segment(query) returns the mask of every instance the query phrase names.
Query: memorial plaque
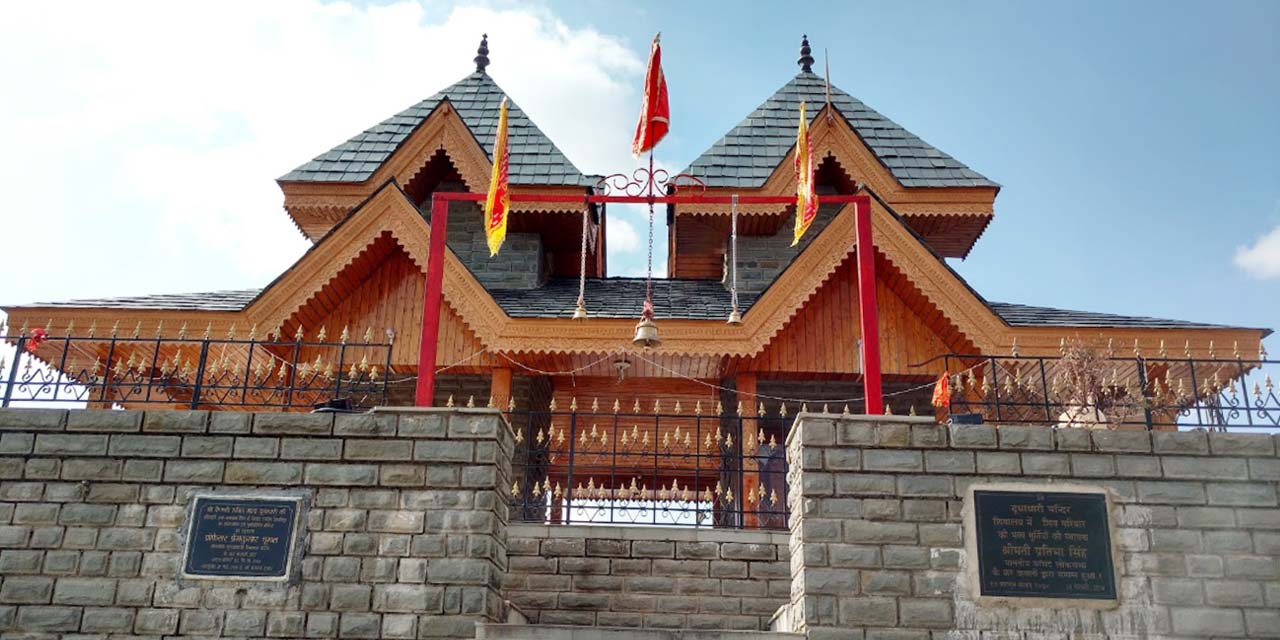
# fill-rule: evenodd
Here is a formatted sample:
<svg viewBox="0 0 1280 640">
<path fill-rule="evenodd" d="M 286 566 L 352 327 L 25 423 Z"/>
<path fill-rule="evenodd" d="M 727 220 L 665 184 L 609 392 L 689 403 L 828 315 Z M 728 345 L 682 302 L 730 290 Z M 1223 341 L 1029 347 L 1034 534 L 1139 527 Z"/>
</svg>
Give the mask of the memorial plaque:
<svg viewBox="0 0 1280 640">
<path fill-rule="evenodd" d="M 193 500 L 183 564 L 183 577 L 261 580 L 287 580 L 292 566 L 293 551 L 302 500 L 294 497 L 197 495 Z"/>
<path fill-rule="evenodd" d="M 1116 600 L 1115 575 L 1106 497 L 1103 493 L 984 490 L 975 489 L 972 494 L 978 564 L 978 583 L 981 596 Z"/>
</svg>

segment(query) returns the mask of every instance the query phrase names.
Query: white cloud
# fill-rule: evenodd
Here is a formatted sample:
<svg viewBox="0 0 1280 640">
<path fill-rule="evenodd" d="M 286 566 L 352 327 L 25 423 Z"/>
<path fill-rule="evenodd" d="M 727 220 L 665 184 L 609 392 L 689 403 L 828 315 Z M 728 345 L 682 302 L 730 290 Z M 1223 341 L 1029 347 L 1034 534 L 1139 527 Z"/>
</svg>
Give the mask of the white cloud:
<svg viewBox="0 0 1280 640">
<path fill-rule="evenodd" d="M 1234 258 L 1235 265 L 1256 278 L 1263 279 L 1280 278 L 1280 225 L 1258 238 L 1251 246 L 1238 246 Z"/>
<path fill-rule="evenodd" d="M 490 34 L 490 73 L 585 173 L 607 173 L 634 165 L 629 150 L 645 49 L 591 29 L 572 29 L 545 9 L 446 8 L 409 1 L 370 7 L 305 0 L 267 2 L 179 3 L 41 2 L 9 5 L 0 24 L 0 74 L 6 84 L 0 111 L 0 191 L 6 195 L 2 221 L 18 241 L 4 244 L 0 257 L 12 270 L 0 292 L 1 304 L 64 298 L 261 286 L 286 268 L 308 245 L 285 215 L 274 178 L 367 127 L 458 80 L 473 68 L 471 60 L 481 32 Z M 640 248 L 624 239 L 615 248 L 624 252 Z"/>
<path fill-rule="evenodd" d="M 612 251 L 633 252 L 641 246 L 640 238 L 635 229 L 628 221 L 619 217 L 613 217 L 608 220 L 606 228 L 607 244 L 607 250 Z"/>
</svg>

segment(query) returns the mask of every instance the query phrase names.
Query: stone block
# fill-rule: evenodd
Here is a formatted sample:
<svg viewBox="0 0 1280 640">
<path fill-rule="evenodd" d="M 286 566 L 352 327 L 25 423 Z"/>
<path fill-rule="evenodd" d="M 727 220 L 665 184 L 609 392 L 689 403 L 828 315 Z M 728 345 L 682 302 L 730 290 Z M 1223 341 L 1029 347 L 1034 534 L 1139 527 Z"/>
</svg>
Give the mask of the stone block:
<svg viewBox="0 0 1280 640">
<path fill-rule="evenodd" d="M 165 464 L 165 473 L 164 478 L 166 482 L 198 484 L 215 484 L 222 481 L 224 464 L 220 461 L 169 460 Z"/>
<path fill-rule="evenodd" d="M 290 486 L 299 484 L 303 476 L 303 463 L 251 462 L 241 462 L 233 461 L 226 464 L 225 475 L 225 482 L 229 484 L 278 485 Z"/>
<path fill-rule="evenodd" d="M 1093 478 L 1100 477 L 1110 477 L 1116 474 L 1115 456 L 1108 454 L 1094 454 L 1072 453 L 1070 457 L 1072 474 L 1076 476 Z"/>
<path fill-rule="evenodd" d="M 88 606 L 110 606 L 115 602 L 116 581 L 111 579 L 91 578 L 74 578 L 64 577 L 58 579 L 53 594 L 53 604 Z"/>
<path fill-rule="evenodd" d="M 632 541 L 632 556 L 639 558 L 670 558 L 674 557 L 674 543 L 670 541 L 644 540 Z"/>
<path fill-rule="evenodd" d="M 68 410 L 55 410 L 36 408 L 0 408 L 0 430 L 13 431 L 58 431 L 63 429 L 68 417 Z"/>
<path fill-rule="evenodd" d="M 1139 481 L 1136 486 L 1140 502 L 1151 504 L 1200 505 L 1207 503 L 1207 496 L 1204 485 L 1198 482 L 1178 481 Z"/>
<path fill-rule="evenodd" d="M 313 438 L 283 438 L 280 442 L 280 458 L 288 460 L 303 460 L 307 461 L 318 460 L 337 460 L 341 459 L 343 441 L 339 439 Z"/>
<path fill-rule="evenodd" d="M 304 477 L 307 484 L 312 485 L 335 486 L 376 486 L 378 479 L 378 469 L 376 465 L 346 464 L 309 463 L 305 466 Z"/>
<path fill-rule="evenodd" d="M 1246 460 L 1241 458 L 1199 457 L 1167 456 L 1162 458 L 1164 477 L 1182 479 L 1235 480 L 1247 480 L 1249 476 Z"/>
<path fill-rule="evenodd" d="M 1068 455 L 1057 453 L 1025 453 L 1020 455 L 1023 473 L 1029 476 L 1061 476 L 1070 475 L 1070 465 Z"/>
<path fill-rule="evenodd" d="M 447 435 L 444 415 L 399 415 L 398 420 L 398 434 L 402 437 L 427 438 L 443 438 Z"/>
<path fill-rule="evenodd" d="M 1091 432 L 1094 444 L 1094 449 L 1101 452 L 1140 453 L 1150 453 L 1152 448 L 1150 433 L 1144 430 L 1095 430 Z"/>
<path fill-rule="evenodd" d="M 898 476 L 898 495 L 905 497 L 925 497 L 948 498 L 953 496 L 955 489 L 951 477 L 936 475 L 913 475 L 909 476 Z"/>
<path fill-rule="evenodd" d="M 996 449 L 996 428 L 988 425 L 951 425 L 951 446 L 957 449 Z"/>
<path fill-rule="evenodd" d="M 911 523 L 891 522 L 875 522 L 863 520 L 851 520 L 843 522 L 843 538 L 845 542 L 854 543 L 917 543 L 917 526 Z"/>
<path fill-rule="evenodd" d="M 1009 452 L 979 451 L 976 456 L 977 470 L 978 474 L 1003 475 L 1017 475 L 1021 473 L 1021 459 L 1019 454 Z"/>
<path fill-rule="evenodd" d="M 0 433 L 0 454 L 16 454 L 23 455 L 31 453 L 34 447 L 35 435 L 31 433 Z"/>
<path fill-rule="evenodd" d="M 873 472 L 920 472 L 924 471 L 923 457 L 921 451 L 905 450 L 892 450 L 874 449 L 864 451 L 863 458 L 863 466 L 865 470 Z"/>
<path fill-rule="evenodd" d="M 952 604 L 949 599 L 935 598 L 901 598 L 898 603 L 898 614 L 901 620 L 913 627 L 922 627 L 944 629 L 950 628 L 953 624 L 953 615 Z"/>
<path fill-rule="evenodd" d="M 1249 507 L 1273 507 L 1277 505 L 1277 492 L 1275 483 L 1243 482 L 1239 483 L 1211 482 L 1207 484 L 1209 503 L 1213 505 L 1219 505 Z"/>
<path fill-rule="evenodd" d="M 721 547 L 721 557 L 727 560 L 750 560 L 771 561 L 777 559 L 777 547 L 772 544 L 740 543 L 724 543 Z"/>
<path fill-rule="evenodd" d="M 1257 433 L 1210 432 L 1208 436 L 1210 451 L 1215 455 L 1230 455 L 1271 457 L 1277 455 L 1273 437 L 1269 434 Z"/>
<path fill-rule="evenodd" d="M 338 414 L 335 418 L 332 433 L 336 436 L 368 436 L 391 437 L 396 435 L 397 427 L 397 417 L 392 414 L 378 414 L 367 413 L 363 414 Z"/>
<path fill-rule="evenodd" d="M 122 608 L 88 608 L 83 613 L 81 624 L 81 631 L 85 633 L 116 634 L 127 634 L 133 629 L 135 613 L 132 609 Z"/>
<path fill-rule="evenodd" d="M 344 446 L 344 458 L 348 460 L 365 461 L 407 461 L 411 459 L 413 443 L 408 440 L 391 440 L 347 439 Z"/>
<path fill-rule="evenodd" d="M 140 431 L 143 414 L 139 411 L 122 411 L 91 409 L 84 409 L 76 411 L 69 412 L 66 421 L 66 430 L 70 432 L 102 432 L 123 433 L 136 432 Z"/>
<path fill-rule="evenodd" d="M 586 539 L 586 552 L 587 556 L 598 557 L 626 557 L 630 555 L 630 550 L 631 544 L 628 540 L 608 539 Z"/>
<path fill-rule="evenodd" d="M 216 411 L 209 414 L 208 433 L 235 435 L 246 435 L 251 433 L 251 422 L 252 414 L 238 412 Z"/>
<path fill-rule="evenodd" d="M 82 612 L 82 608 L 72 607 L 50 606 L 23 606 L 18 609 L 16 628 L 31 632 L 74 632 L 79 630 Z"/>
<path fill-rule="evenodd" d="M 976 471 L 974 451 L 926 451 L 924 455 L 926 472 L 932 473 L 971 474 Z"/>
<path fill-rule="evenodd" d="M 55 582 L 53 578 L 42 576 L 29 576 L 7 575 L 0 587 L 0 603 L 9 604 L 46 604 L 50 603 Z"/>
<path fill-rule="evenodd" d="M 37 435 L 34 447 L 34 453 L 38 455 L 81 456 L 104 456 L 108 454 L 108 436 L 93 434 L 62 434 L 58 433 L 50 434 L 42 433 Z"/>
<path fill-rule="evenodd" d="M 1209 454 L 1208 436 L 1207 432 L 1201 431 L 1162 431 L 1152 433 L 1153 451 L 1158 454 L 1205 455 Z"/>
<path fill-rule="evenodd" d="M 233 456 L 239 459 L 251 458 L 258 459 L 268 459 L 278 457 L 280 450 L 280 439 L 271 437 L 236 437 L 234 443 Z"/>
<path fill-rule="evenodd" d="M 1052 450 L 1054 446 L 1054 429 L 1043 427 L 1002 425 L 997 428 L 1000 449 L 1007 450 Z"/>
<path fill-rule="evenodd" d="M 193 458 L 226 458 L 231 457 L 233 448 L 233 438 L 229 436 L 186 436 L 182 442 L 182 456 Z"/>
<path fill-rule="evenodd" d="M 1188 607 L 1176 607 L 1171 610 L 1172 618 L 1172 628 L 1175 633 L 1181 635 L 1201 637 L 1224 636 L 1244 636 L 1245 628 L 1242 612 L 1237 609 L 1227 609 Z"/>
<path fill-rule="evenodd" d="M 291 435 L 314 436 L 327 436 L 332 435 L 334 414 L 282 413 L 262 413 L 254 414 L 252 429 L 252 433 L 259 435 Z"/>
<path fill-rule="evenodd" d="M 205 432 L 209 426 L 211 412 L 199 410 L 152 410 L 145 413 L 142 425 L 142 431 L 152 433 L 173 433 L 184 434 Z"/>
<path fill-rule="evenodd" d="M 1087 452 L 1092 450 L 1092 441 L 1090 437 L 1090 431 L 1086 429 L 1074 428 L 1054 428 L 1054 437 L 1056 442 L 1057 450 L 1062 451 L 1072 451 Z"/>
<path fill-rule="evenodd" d="M 1197 579 L 1189 578 L 1154 577 L 1151 580 L 1152 596 L 1155 603 L 1159 604 L 1179 606 L 1198 606 L 1204 604 L 1204 591 L 1202 582 Z"/>
</svg>

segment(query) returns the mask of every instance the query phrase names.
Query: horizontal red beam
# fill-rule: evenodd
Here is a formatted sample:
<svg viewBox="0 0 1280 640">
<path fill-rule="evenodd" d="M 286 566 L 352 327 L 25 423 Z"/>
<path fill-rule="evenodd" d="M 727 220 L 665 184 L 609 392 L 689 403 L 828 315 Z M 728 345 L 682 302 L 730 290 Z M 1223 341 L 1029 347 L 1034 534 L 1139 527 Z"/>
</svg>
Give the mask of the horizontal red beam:
<svg viewBox="0 0 1280 640">
<path fill-rule="evenodd" d="M 510 202 L 577 203 L 582 202 L 593 203 L 646 204 L 651 202 L 655 204 L 732 204 L 733 196 L 686 195 L 654 196 L 605 195 L 579 196 L 564 194 L 510 194 Z M 796 200 L 795 196 L 737 196 L 738 204 L 794 204 Z M 451 192 L 435 192 L 433 196 L 446 200 L 473 201 L 483 201 L 487 198 L 487 193 Z M 869 197 L 864 195 L 820 195 L 819 200 L 823 203 L 851 203 L 865 201 L 869 203 Z"/>
</svg>

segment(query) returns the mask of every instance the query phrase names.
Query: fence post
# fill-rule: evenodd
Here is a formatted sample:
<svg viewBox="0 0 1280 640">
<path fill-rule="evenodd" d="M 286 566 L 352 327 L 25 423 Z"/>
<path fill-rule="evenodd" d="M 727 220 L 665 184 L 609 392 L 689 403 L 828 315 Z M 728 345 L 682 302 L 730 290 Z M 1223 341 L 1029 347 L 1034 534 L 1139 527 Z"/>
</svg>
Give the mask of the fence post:
<svg viewBox="0 0 1280 640">
<path fill-rule="evenodd" d="M 7 377 L 5 380 L 5 389 L 2 401 L 0 401 L 0 407 L 9 407 L 12 396 L 12 391 L 16 381 L 16 377 L 23 351 L 25 350 L 26 336 L 19 336 L 16 340 L 14 358 Z"/>
<path fill-rule="evenodd" d="M 198 359 L 196 375 L 193 386 L 193 393 L 190 405 L 192 410 L 198 409 L 199 401 L 202 385 L 202 380 L 206 367 L 207 358 L 209 347 L 209 339 L 205 338 L 202 342 L 200 354 Z"/>
<path fill-rule="evenodd" d="M 1148 384 L 1145 363 L 1141 357 L 1135 360 L 1136 371 L 1139 383 L 1139 387 L 1143 395 L 1143 406 L 1145 425 L 1148 431 L 1153 430 L 1153 423 L 1151 409 L 1148 400 Z"/>
</svg>

